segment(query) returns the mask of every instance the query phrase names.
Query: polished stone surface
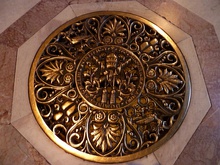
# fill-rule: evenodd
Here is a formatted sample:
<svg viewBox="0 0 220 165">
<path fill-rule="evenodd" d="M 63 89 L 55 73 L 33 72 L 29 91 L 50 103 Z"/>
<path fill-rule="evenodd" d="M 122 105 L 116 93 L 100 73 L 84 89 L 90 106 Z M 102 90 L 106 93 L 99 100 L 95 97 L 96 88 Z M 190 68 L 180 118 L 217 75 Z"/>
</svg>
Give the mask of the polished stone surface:
<svg viewBox="0 0 220 165">
<path fill-rule="evenodd" d="M 149 155 L 147 159 L 142 163 L 150 163 L 150 160 L 158 160 L 162 164 L 166 163 L 173 164 L 176 160 L 189 140 L 204 116 L 210 107 L 209 99 L 199 65 L 198 59 L 190 36 L 147 8 L 143 7 L 140 3 L 130 1 L 128 6 L 126 2 L 117 2 L 115 3 L 100 3 L 73 5 L 68 7 L 53 19 L 22 45 L 18 50 L 16 69 L 15 83 L 13 104 L 12 123 L 22 134 L 51 164 L 55 164 L 60 161 L 54 159 L 54 155 L 60 155 L 60 159 L 67 159 L 72 161 L 75 160 L 80 164 L 82 160 L 69 157 L 61 150 L 51 142 L 49 143 L 44 133 L 37 131 L 37 127 L 39 127 L 36 123 L 29 119 L 32 115 L 31 109 L 29 104 L 27 87 L 28 77 L 28 72 L 35 54 L 40 45 L 49 34 L 58 26 L 72 17 L 99 10 L 115 10 L 120 7 L 120 11 L 131 12 L 134 6 L 140 10 L 133 10 L 134 14 L 140 15 L 148 19 L 164 29 L 174 40 L 183 52 L 190 71 L 192 86 L 192 96 L 189 111 L 184 121 L 182 126 L 172 139 L 153 154 Z M 41 141 L 36 142 L 32 137 L 36 134 L 41 137 Z M 48 153 L 45 149 L 44 145 L 51 146 L 48 148 L 53 148 L 53 152 Z M 27 127 L 25 123 L 29 123 L 29 130 L 35 130 L 32 136 L 26 129 Z M 187 132 L 184 130 L 193 124 Z M 199 99 L 204 104 L 198 104 Z M 26 52 L 30 52 L 27 57 Z M 64 16 L 70 16 L 69 18 Z M 72 10 L 68 9 L 71 7 Z M 57 20 L 64 20 L 60 21 Z M 163 154 L 166 153 L 170 154 Z"/>
<path fill-rule="evenodd" d="M 195 46 L 202 71 L 208 90 L 211 101 L 212 107 L 207 114 L 175 163 L 176 165 L 195 164 L 219 164 L 220 152 L 219 154 L 220 145 L 219 141 L 220 135 L 220 127 L 219 120 L 220 104 L 219 100 L 220 96 L 220 77 L 219 73 L 220 51 L 220 45 L 216 35 L 220 30 L 219 26 L 220 22 L 210 24 L 198 16 L 199 13 L 195 10 L 195 15 L 193 12 L 194 8 L 186 9 L 175 2 L 170 0 L 156 0 L 152 1 L 146 0 L 137 0 L 142 4 L 143 4 L 149 9 L 161 16 L 190 35 Z M 10 124 L 11 109 L 15 69 L 15 65 L 17 48 L 21 46 L 25 41 L 31 37 L 54 17 L 59 13 L 71 2 L 72 5 L 78 3 L 98 2 L 95 0 L 72 0 L 61 1 L 57 0 L 53 1 L 43 0 L 36 5 L 20 18 L 0 35 L 0 48 L 1 52 L 0 59 L 0 68 L 1 72 L 0 81 L 1 90 L 0 101 L 0 134 L 2 134 L 0 141 L 0 153 L 0 164 L 14 164 L 17 158 L 17 154 L 21 152 L 16 148 L 14 148 L 15 153 L 11 151 L 11 146 L 7 147 L 6 139 L 13 139 L 12 141 L 18 137 L 22 139 L 21 148 L 25 149 L 25 154 L 19 154 L 19 160 L 15 164 L 25 164 L 23 160 L 29 157 L 31 163 L 25 163 L 28 164 L 44 164 L 39 161 L 45 162 L 45 159 L 39 154 L 34 155 L 30 153 L 38 153 L 32 146 L 31 150 L 28 150 L 27 142 Z M 11 132 L 10 126 L 15 133 L 9 134 L 5 132 Z M 220 18 L 213 15 L 212 19 L 216 20 Z M 207 8 L 202 8 L 201 11 L 205 13 Z M 99 0 L 98 3 L 103 3 L 103 0 Z M 137 164 L 134 162 L 129 162 L 129 164 Z M 210 12 L 205 14 L 210 16 Z M 212 0 L 209 6 L 212 6 Z M 218 10 L 215 10 L 219 16 Z M 169 164 L 167 162 L 160 164 Z M 204 18 L 204 14 L 200 17 Z M 13 8 L 13 5 L 8 7 Z M 31 161 L 33 160 L 40 160 L 38 161 Z M 197 0 L 196 3 L 200 3 Z M 10 160 L 9 162 L 5 160 Z"/>
<path fill-rule="evenodd" d="M 0 60 L 0 70 L 2 74 L 0 74 L 0 125 L 3 124 L 9 124 L 10 122 L 11 110 L 12 106 L 13 90 L 15 72 L 16 56 L 16 50 L 5 45 L 1 44 L 0 45 L 0 53 L 1 51 Z"/>
<path fill-rule="evenodd" d="M 178 3 L 192 12 L 193 12 L 198 15 L 202 18 L 214 25 L 214 27 L 216 31 L 219 41 L 220 41 L 220 5 L 220 1 L 218 0 L 193 0 L 195 1 L 187 0 L 173 0 Z"/>
<path fill-rule="evenodd" d="M 15 109 L 14 113 L 12 115 L 11 122 L 15 121 L 25 116 L 29 113 L 30 113 L 30 107 L 28 95 L 28 83 L 29 69 L 33 60 L 34 57 L 38 49 L 41 44 L 47 37 L 50 34 L 57 28 L 64 23 L 71 19 L 75 17 L 75 15 L 72 10 L 71 7 L 67 7 L 59 14 L 52 20 L 48 22 L 46 26 L 45 26 L 21 46 L 18 50 L 17 63 L 16 68 L 17 66 L 17 75 L 16 73 L 15 79 L 14 94 L 13 105 L 13 109 Z M 22 109 L 19 107 L 23 107 Z M 19 71 L 20 74 L 18 74 Z"/>
<path fill-rule="evenodd" d="M 41 1 L 39 0 L 18 0 L 20 1 L 12 0 L 3 0 L 1 1 L 0 10 L 0 14 L 1 18 L 0 21 L 0 33 L 1 33 L 24 14 L 28 11 L 39 2 Z M 12 6 L 12 10 L 11 8 Z"/>
<path fill-rule="evenodd" d="M 15 164 L 24 165 L 36 164 L 47 165 L 48 163 L 22 135 L 11 125 L 0 125 L 0 138 L 1 136 L 0 145 L 0 164 L 5 165 L 11 165 Z"/>
</svg>

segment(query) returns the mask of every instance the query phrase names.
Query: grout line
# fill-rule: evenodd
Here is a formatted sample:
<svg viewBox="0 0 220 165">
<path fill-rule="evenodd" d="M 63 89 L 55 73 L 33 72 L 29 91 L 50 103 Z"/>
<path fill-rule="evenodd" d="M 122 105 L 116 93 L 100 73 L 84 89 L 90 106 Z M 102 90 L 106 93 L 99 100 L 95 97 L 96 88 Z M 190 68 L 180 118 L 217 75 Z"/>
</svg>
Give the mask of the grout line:
<svg viewBox="0 0 220 165">
<path fill-rule="evenodd" d="M 220 109 L 218 109 L 216 110 L 210 114 L 207 118 L 204 118 L 206 119 L 202 121 L 201 124 L 205 123 L 211 118 L 219 111 L 220 111 Z M 207 115 L 207 114 L 206 113 L 206 115 Z"/>
<path fill-rule="evenodd" d="M 30 115 L 32 115 L 30 114 L 34 115 L 33 112 L 30 112 L 24 116 L 22 116 L 22 117 L 15 120 L 11 122 L 11 125 L 17 129 L 15 130 L 19 130 L 16 128 L 16 123 L 20 121 L 21 119 L 25 118 Z"/>
<path fill-rule="evenodd" d="M 156 160 L 157 160 L 158 164 L 158 165 L 162 165 L 161 164 L 156 155 L 154 151 L 152 154 L 154 155 Z"/>
</svg>

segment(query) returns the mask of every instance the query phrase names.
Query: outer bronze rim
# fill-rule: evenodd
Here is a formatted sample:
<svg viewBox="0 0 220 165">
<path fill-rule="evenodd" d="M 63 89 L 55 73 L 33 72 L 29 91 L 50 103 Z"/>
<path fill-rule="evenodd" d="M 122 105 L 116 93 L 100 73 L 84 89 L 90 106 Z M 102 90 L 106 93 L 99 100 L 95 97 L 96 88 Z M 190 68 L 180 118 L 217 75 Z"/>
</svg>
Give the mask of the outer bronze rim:
<svg viewBox="0 0 220 165">
<path fill-rule="evenodd" d="M 39 49 L 35 57 L 30 71 L 29 82 L 29 96 L 32 109 L 36 119 L 40 126 L 50 139 L 63 149 L 68 152 L 74 155 L 86 160 L 104 163 L 115 163 L 128 161 L 140 158 L 151 153 L 157 149 L 163 144 L 171 138 L 180 126 L 187 112 L 191 94 L 191 90 L 190 79 L 188 69 L 184 59 L 179 49 L 172 39 L 161 29 L 157 26 L 151 22 L 141 17 L 132 14 L 121 12 L 96 12 L 88 14 L 75 18 L 61 26 L 50 35 L 43 43 Z M 154 144 L 147 148 L 134 153 L 122 156 L 109 157 L 104 155 L 102 156 L 89 154 L 78 150 L 72 147 L 57 136 L 53 132 L 48 126 L 45 122 L 40 113 L 37 104 L 36 100 L 35 87 L 34 85 L 35 81 L 35 74 L 38 64 L 43 52 L 52 39 L 61 31 L 72 24 L 90 17 L 94 17 L 98 15 L 116 15 L 130 18 L 134 20 L 137 20 L 154 29 L 165 39 L 167 40 L 177 54 L 184 72 L 183 74 L 185 82 L 185 90 L 184 101 L 182 105 L 181 109 L 175 122 L 169 130 L 167 134 L 165 135 Z"/>
</svg>

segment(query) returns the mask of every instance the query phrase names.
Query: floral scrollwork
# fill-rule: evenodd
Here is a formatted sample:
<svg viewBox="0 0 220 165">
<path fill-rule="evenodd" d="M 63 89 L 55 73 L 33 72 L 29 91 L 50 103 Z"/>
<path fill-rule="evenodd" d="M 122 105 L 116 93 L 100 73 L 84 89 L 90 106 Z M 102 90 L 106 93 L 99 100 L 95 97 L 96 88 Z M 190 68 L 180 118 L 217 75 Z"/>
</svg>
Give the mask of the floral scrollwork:
<svg viewBox="0 0 220 165">
<path fill-rule="evenodd" d="M 36 119 L 40 121 L 42 127 L 51 139 L 56 139 L 56 143 L 68 145 L 63 148 L 69 152 L 83 158 L 93 161 L 92 156 L 95 156 L 95 161 L 102 162 L 108 161 L 111 163 L 126 161 L 141 157 L 148 153 L 152 152 L 158 147 L 157 143 L 162 144 L 170 138 L 178 128 L 186 113 L 190 95 L 190 84 L 188 72 L 182 55 L 173 41 L 161 30 L 157 31 L 156 25 L 142 18 L 127 13 L 115 12 L 100 12 L 78 18 L 65 24 L 53 33 L 50 36 L 39 50 L 35 58 L 30 76 L 29 91 L 33 109 Z"/>
<path fill-rule="evenodd" d="M 115 112 L 109 112 L 111 113 L 100 111 L 94 111 L 88 121 L 88 132 L 90 136 L 88 138 L 90 144 L 97 154 L 102 155 L 108 155 L 118 148 L 123 137 L 124 129 L 124 122 L 121 115 L 119 113 Z"/>
</svg>

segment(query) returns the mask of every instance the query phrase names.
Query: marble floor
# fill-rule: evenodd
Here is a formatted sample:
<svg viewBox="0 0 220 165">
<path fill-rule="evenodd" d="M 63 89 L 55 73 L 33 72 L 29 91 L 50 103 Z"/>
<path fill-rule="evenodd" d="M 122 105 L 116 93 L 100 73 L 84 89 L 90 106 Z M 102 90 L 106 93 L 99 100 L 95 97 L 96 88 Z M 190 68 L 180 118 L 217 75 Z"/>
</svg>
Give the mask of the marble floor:
<svg viewBox="0 0 220 165">
<path fill-rule="evenodd" d="M 177 165 L 193 164 L 197 165 L 220 165 L 220 126 L 219 122 L 220 114 L 220 105 L 219 101 L 220 95 L 220 76 L 219 72 L 220 66 L 220 4 L 220 0 L 197 0 L 193 1 L 185 0 L 138 0 L 139 3 L 143 5 L 169 22 L 191 36 L 194 44 L 211 102 L 211 107 L 188 143 L 174 164 Z M 105 0 L 27 0 L 1 0 L 0 13 L 0 72 L 1 70 L 0 80 L 0 164 L 7 165 L 11 165 L 16 164 L 20 165 L 27 164 L 50 164 L 33 146 L 30 142 L 25 139 L 11 123 L 12 106 L 13 98 L 17 54 L 18 48 L 22 45 L 58 14 L 70 4 L 103 3 Z M 161 163 L 159 160 L 159 164 L 171 164 L 165 162 Z M 133 165 L 138 163 L 129 163 Z"/>
</svg>

